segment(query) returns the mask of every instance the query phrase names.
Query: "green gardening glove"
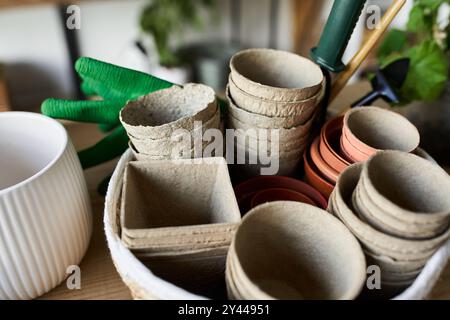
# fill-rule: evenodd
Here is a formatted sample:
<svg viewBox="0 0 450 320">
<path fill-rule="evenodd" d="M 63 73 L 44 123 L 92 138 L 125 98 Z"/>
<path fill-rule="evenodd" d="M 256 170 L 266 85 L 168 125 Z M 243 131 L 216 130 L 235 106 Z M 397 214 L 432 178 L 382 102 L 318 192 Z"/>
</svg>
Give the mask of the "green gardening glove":
<svg viewBox="0 0 450 320">
<path fill-rule="evenodd" d="M 97 123 L 104 129 L 114 129 L 108 136 L 93 146 L 78 153 L 83 169 L 89 168 L 108 161 L 122 154 L 128 147 L 128 137 L 119 120 L 119 113 L 128 101 L 161 89 L 170 88 L 173 84 L 144 73 L 124 68 L 82 56 L 76 61 L 75 68 L 82 80 L 81 89 L 87 95 L 98 95 L 104 100 L 94 101 L 73 101 L 57 99 L 46 99 L 41 106 L 42 113 L 53 118 L 92 123 Z"/>
</svg>

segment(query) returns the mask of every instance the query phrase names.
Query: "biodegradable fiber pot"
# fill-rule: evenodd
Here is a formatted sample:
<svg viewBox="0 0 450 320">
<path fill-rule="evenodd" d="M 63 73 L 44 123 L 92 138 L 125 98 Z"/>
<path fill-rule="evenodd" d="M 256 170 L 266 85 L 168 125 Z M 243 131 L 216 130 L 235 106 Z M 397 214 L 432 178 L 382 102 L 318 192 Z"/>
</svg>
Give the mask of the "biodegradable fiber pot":
<svg viewBox="0 0 450 320">
<path fill-rule="evenodd" d="M 170 138 L 174 131 L 178 129 L 184 129 L 190 131 L 194 131 L 194 121 L 200 121 L 205 123 L 214 116 L 218 108 L 214 91 L 213 89 L 207 86 L 199 84 L 187 84 L 182 87 L 176 86 L 166 89 L 160 90 L 130 102 L 123 108 L 120 114 L 120 120 L 127 132 L 136 138 L 147 139 L 155 139 Z"/>
<path fill-rule="evenodd" d="M 249 137 L 260 140 L 263 138 L 261 133 L 265 133 L 264 139 L 266 136 L 268 141 L 272 140 L 273 131 L 277 131 L 279 140 L 285 142 L 283 143 L 292 144 L 304 142 L 308 139 L 310 131 L 314 118 L 311 118 L 308 122 L 303 125 L 301 125 L 287 129 L 274 127 L 275 128 L 267 128 L 259 127 L 249 124 L 245 123 L 229 114 L 227 118 L 228 126 L 230 128 L 239 130 L 241 134 L 245 133 Z"/>
<path fill-rule="evenodd" d="M 303 100 L 312 97 L 320 91 L 324 77 L 320 67 L 310 60 L 289 52 L 280 51 L 269 49 L 248 49 L 235 54 L 230 61 L 231 77 L 238 88 L 245 92 L 258 98 L 277 101 L 289 102 Z"/>
<path fill-rule="evenodd" d="M 384 233 L 376 229 L 359 217 L 355 212 L 351 204 L 351 198 L 360 178 L 363 167 L 363 163 L 352 165 L 341 174 L 338 180 L 335 188 L 330 198 L 328 210 L 337 216 L 361 242 L 365 249 L 376 255 L 388 257 L 396 261 L 403 261 L 406 263 L 412 263 L 417 266 L 416 262 L 421 259 L 424 264 L 426 259 L 430 258 L 437 249 L 446 242 L 450 234 L 449 230 L 435 238 L 424 240 L 411 240 L 395 237 Z"/>
<path fill-rule="evenodd" d="M 0 112 L 0 275 L 0 300 L 13 299 L 32 299 L 49 291 L 62 282 L 67 276 L 67 267 L 79 264 L 87 249 L 92 231 L 92 221 L 89 197 L 82 169 L 75 150 L 66 131 L 62 125 L 53 119 L 34 113 L 16 112 Z"/>
<path fill-rule="evenodd" d="M 316 108 L 321 101 L 324 93 L 324 86 L 313 96 L 304 100 L 289 102 L 281 102 L 269 100 L 253 96 L 238 88 L 230 75 L 228 84 L 230 95 L 237 105 L 246 111 L 271 117 L 294 117 L 299 119 L 300 122 L 303 119 L 309 119 L 316 109 Z"/>
<path fill-rule="evenodd" d="M 226 92 L 229 105 L 228 111 L 229 115 L 244 123 L 249 125 L 254 128 L 255 127 L 272 129 L 277 128 L 289 129 L 302 126 L 307 126 L 313 117 L 312 115 L 309 119 L 304 119 L 304 117 L 271 117 L 260 114 L 247 111 L 239 107 L 235 102 L 231 96 L 228 87 Z"/>
<path fill-rule="evenodd" d="M 141 138 L 135 137 L 129 133 L 128 136 L 135 147 L 140 153 L 157 157 L 158 156 L 171 157 L 172 155 L 185 150 L 188 146 L 189 149 L 194 148 L 194 141 L 198 135 L 201 140 L 206 130 L 219 128 L 221 119 L 219 109 L 217 109 L 215 115 L 207 121 L 201 124 L 201 126 L 197 127 L 192 131 L 181 132 L 168 138 L 156 139 Z M 210 143 L 208 142 L 203 142 L 203 148 Z"/>
<path fill-rule="evenodd" d="M 353 299 L 357 297 L 365 282 L 366 274 L 366 263 L 361 247 L 356 239 L 341 222 L 321 209 L 302 203 L 286 201 L 279 201 L 258 206 L 247 214 L 236 232 L 227 258 L 234 267 L 234 276 L 227 267 L 226 274 L 227 282 L 233 283 L 244 299 Z"/>
<path fill-rule="evenodd" d="M 412 152 L 419 146 L 420 140 L 420 136 L 417 128 L 404 117 L 394 112 L 384 109 L 376 107 L 363 107 L 353 109 L 347 112 L 344 117 L 343 136 L 343 144 L 346 154 L 358 161 L 363 161 L 380 150 L 398 150 L 406 152 Z"/>
<path fill-rule="evenodd" d="M 114 265 L 125 284 L 129 287 L 134 298 L 145 299 L 166 299 L 175 300 L 204 299 L 205 295 L 187 289 L 172 281 L 149 269 L 128 249 L 124 246 L 120 236 L 121 230 L 119 222 L 120 212 L 120 202 L 124 171 L 127 163 L 133 159 L 132 150 L 128 150 L 121 158 L 114 172 L 109 185 L 105 201 L 105 212 L 104 216 L 105 232 L 108 245 Z M 412 285 L 400 295 L 394 298 L 399 299 L 423 299 L 427 297 L 438 280 L 444 269 L 450 254 L 450 240 L 444 244 L 442 243 L 439 249 L 427 263 L 424 269 Z M 350 195 L 357 183 L 356 180 L 350 193 Z M 184 273 L 183 268 L 181 268 L 179 273 Z M 415 241 L 420 246 L 420 242 Z"/>
<path fill-rule="evenodd" d="M 359 183 L 361 190 L 371 197 L 372 202 L 380 209 L 376 218 L 396 230 L 395 235 L 413 238 L 424 238 L 436 236 L 449 228 L 450 216 L 450 178 L 446 172 L 437 165 L 418 156 L 398 151 L 384 151 L 378 153 L 367 162 L 363 170 L 361 179 Z"/>
<path fill-rule="evenodd" d="M 232 231 L 240 220 L 240 214 L 229 176 L 226 161 L 222 158 L 196 159 L 157 161 L 144 161 L 130 162 L 126 169 L 122 199 L 121 214 L 122 238 L 128 247 L 135 249 L 145 248 L 148 253 L 160 253 L 162 247 L 167 251 L 172 246 L 178 249 L 182 247 L 193 249 L 215 245 L 220 246 L 229 244 Z"/>
</svg>

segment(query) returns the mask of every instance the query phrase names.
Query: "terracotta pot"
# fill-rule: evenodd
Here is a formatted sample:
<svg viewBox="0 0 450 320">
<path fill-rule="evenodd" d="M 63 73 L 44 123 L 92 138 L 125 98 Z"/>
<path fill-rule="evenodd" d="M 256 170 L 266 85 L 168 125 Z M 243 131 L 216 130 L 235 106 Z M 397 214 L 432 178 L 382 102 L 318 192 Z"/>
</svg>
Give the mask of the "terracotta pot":
<svg viewBox="0 0 450 320">
<path fill-rule="evenodd" d="M 347 136 L 348 131 L 347 131 L 344 126 L 341 137 L 341 150 L 345 157 L 351 160 L 351 163 L 360 162 L 366 161 L 370 156 L 369 154 L 365 153 L 359 149 L 359 148 L 354 145 L 354 140 L 352 140 Z"/>
<path fill-rule="evenodd" d="M 272 189 L 267 189 L 259 192 L 254 195 L 251 201 L 251 207 L 253 208 L 259 205 L 267 202 L 282 201 L 290 201 L 299 202 L 315 206 L 315 202 L 305 195 L 304 194 L 287 189 L 281 188 L 270 188 Z"/>
<path fill-rule="evenodd" d="M 351 163 L 344 158 L 340 153 L 340 138 L 342 133 L 343 121 L 343 117 L 338 117 L 327 122 L 324 126 L 321 131 L 321 137 L 319 146 L 320 154 L 334 170 L 340 173 L 346 169 Z"/>
<path fill-rule="evenodd" d="M 406 152 L 412 152 L 419 146 L 420 140 L 420 136 L 416 127 L 400 114 L 384 109 L 377 107 L 363 107 L 353 109 L 347 112 L 344 117 L 343 135 L 345 136 L 349 143 L 362 153 L 370 156 L 374 154 L 379 150 L 398 150 Z M 353 156 L 348 149 L 348 153 Z"/>
<path fill-rule="evenodd" d="M 242 213 L 247 212 L 251 207 L 251 200 L 257 192 L 272 188 L 279 188 L 288 189 L 303 194 L 313 200 L 316 206 L 325 209 L 327 206 L 327 200 L 315 189 L 309 185 L 299 180 L 293 178 L 281 176 L 262 176 L 250 179 L 236 186 L 234 190 L 236 196 Z"/>
<path fill-rule="evenodd" d="M 337 180 L 339 175 L 339 173 L 330 166 L 325 159 L 323 159 L 320 153 L 319 148 L 319 142 L 320 138 L 318 136 L 311 145 L 310 150 L 311 159 L 316 166 L 320 173 L 332 183 L 334 184 Z"/>
<path fill-rule="evenodd" d="M 322 177 L 317 168 L 312 161 L 312 160 L 308 151 L 306 151 L 303 156 L 304 162 L 305 177 L 307 182 L 309 183 L 314 187 L 327 199 L 329 198 L 335 186 L 329 182 L 324 178 Z"/>
<path fill-rule="evenodd" d="M 343 137 L 341 134 L 340 141 L 340 151 L 342 156 L 351 164 L 358 162 L 353 159 L 352 158 L 347 152 L 344 146 L 343 145 Z"/>
</svg>

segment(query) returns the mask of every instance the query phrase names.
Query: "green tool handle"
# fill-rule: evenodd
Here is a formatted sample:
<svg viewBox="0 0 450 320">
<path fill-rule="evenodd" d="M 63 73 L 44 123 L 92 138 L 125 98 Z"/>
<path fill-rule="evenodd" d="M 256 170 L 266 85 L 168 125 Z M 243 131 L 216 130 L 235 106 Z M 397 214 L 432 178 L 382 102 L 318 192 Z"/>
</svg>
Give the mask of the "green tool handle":
<svg viewBox="0 0 450 320">
<path fill-rule="evenodd" d="M 364 6 L 366 0 L 335 0 L 332 9 L 317 47 L 311 50 L 311 56 L 314 61 L 321 66 L 329 71 L 336 73 L 342 71 L 345 67 L 342 61 L 342 57 Z"/>
</svg>

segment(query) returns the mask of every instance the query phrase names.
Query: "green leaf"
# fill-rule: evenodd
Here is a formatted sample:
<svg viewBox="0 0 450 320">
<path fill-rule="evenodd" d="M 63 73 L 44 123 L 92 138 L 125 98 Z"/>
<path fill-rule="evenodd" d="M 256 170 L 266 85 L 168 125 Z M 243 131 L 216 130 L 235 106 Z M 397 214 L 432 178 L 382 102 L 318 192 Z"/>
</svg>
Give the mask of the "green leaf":
<svg viewBox="0 0 450 320">
<path fill-rule="evenodd" d="M 400 30 L 396 29 L 392 29 L 385 37 L 377 52 L 378 58 L 382 61 L 392 54 L 397 52 L 402 52 L 407 44 L 407 35 L 405 31 Z"/>
<path fill-rule="evenodd" d="M 407 26 L 408 31 L 419 33 L 431 34 L 432 32 L 434 21 L 433 17 L 419 4 L 415 4 L 412 9 L 409 16 L 409 20 Z"/>
<path fill-rule="evenodd" d="M 445 87 L 448 80 L 449 64 L 446 55 L 436 42 L 432 40 L 427 40 L 419 45 L 408 50 L 406 54 L 410 59 L 410 69 L 404 84 L 401 90 L 402 97 L 406 100 L 412 101 L 416 100 L 425 101 L 432 101 L 438 99 L 441 95 Z"/>
<path fill-rule="evenodd" d="M 425 9 L 427 9 L 433 11 L 437 11 L 442 4 L 450 2 L 449 0 L 416 0 L 417 4 Z"/>
</svg>

